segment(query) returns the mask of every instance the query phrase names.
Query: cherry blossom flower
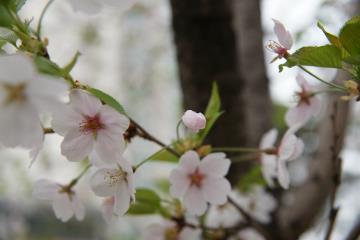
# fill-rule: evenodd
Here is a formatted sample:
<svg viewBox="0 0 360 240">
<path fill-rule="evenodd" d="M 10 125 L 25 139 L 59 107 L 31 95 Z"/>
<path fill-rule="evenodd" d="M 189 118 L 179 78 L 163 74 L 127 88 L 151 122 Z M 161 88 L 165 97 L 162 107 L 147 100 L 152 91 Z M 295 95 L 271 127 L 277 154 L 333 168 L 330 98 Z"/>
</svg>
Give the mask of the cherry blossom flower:
<svg viewBox="0 0 360 240">
<path fill-rule="evenodd" d="M 164 221 L 163 223 L 159 224 L 152 224 L 147 227 L 143 234 L 143 239 L 146 240 L 166 240 L 170 239 L 183 240 L 199 240 L 200 238 L 201 230 L 199 229 L 194 229 L 187 227 L 185 227 L 179 231 L 179 227 L 177 226 L 175 222 L 169 221 Z"/>
<path fill-rule="evenodd" d="M 271 218 L 270 213 L 275 209 L 277 205 L 276 201 L 272 195 L 266 192 L 264 188 L 258 185 L 252 187 L 251 191 L 247 193 L 237 194 L 235 198 L 232 198 L 235 202 L 241 206 L 251 217 L 262 223 L 266 224 L 270 222 Z"/>
<path fill-rule="evenodd" d="M 265 240 L 265 238 L 259 233 L 254 229 L 250 228 L 247 228 L 242 230 L 238 233 L 238 237 L 242 240 Z"/>
<path fill-rule="evenodd" d="M 280 59 L 284 57 L 287 57 L 288 53 L 288 50 L 290 50 L 292 46 L 293 42 L 290 32 L 286 30 L 286 29 L 283 24 L 279 21 L 275 19 L 273 19 L 275 25 L 274 26 L 274 31 L 276 35 L 279 42 L 279 43 L 274 41 L 270 41 L 268 48 L 278 55 L 273 61 L 277 59 L 278 58 Z"/>
<path fill-rule="evenodd" d="M 197 113 L 191 110 L 187 110 L 182 117 L 182 120 L 185 126 L 193 132 L 196 133 L 200 130 L 205 128 L 206 124 L 206 120 L 205 116 L 201 113 Z"/>
<path fill-rule="evenodd" d="M 287 162 L 292 161 L 296 159 L 302 154 L 304 147 L 304 143 L 300 138 L 296 137 L 294 133 L 298 128 L 290 128 L 284 135 L 279 145 L 275 147 L 274 145 L 278 134 L 276 129 L 272 129 L 268 132 L 264 134 L 260 144 L 260 149 L 264 151 L 261 155 L 262 171 L 264 178 L 267 182 L 270 187 L 274 187 L 273 178 L 277 178 L 281 186 L 286 189 L 289 187 L 290 180 L 289 179 L 289 174 L 286 165 Z"/>
<path fill-rule="evenodd" d="M 95 171 L 90 178 L 90 186 L 93 191 L 97 196 L 104 197 L 113 197 L 113 204 L 109 199 L 106 208 L 106 218 L 109 219 L 109 209 L 113 207 L 113 213 L 120 216 L 124 215 L 129 208 L 132 200 L 135 200 L 135 190 L 133 182 L 133 170 L 131 164 L 124 159 L 122 159 L 117 163 L 110 167 L 110 166 L 100 168 Z"/>
<path fill-rule="evenodd" d="M 61 185 L 46 179 L 41 179 L 36 182 L 34 186 L 33 195 L 36 199 L 47 201 L 51 201 L 54 212 L 56 217 L 62 221 L 65 222 L 72 218 L 73 214 L 78 221 L 82 221 L 85 216 L 85 209 L 83 205 L 79 199 L 77 195 L 72 189 L 67 186 Z"/>
<path fill-rule="evenodd" d="M 71 161 L 80 161 L 88 157 L 94 165 L 98 165 L 108 163 L 114 163 L 124 150 L 125 146 L 125 141 L 123 135 L 129 126 L 129 119 L 109 106 L 101 103 L 99 99 L 82 90 L 71 90 L 70 97 L 70 104 L 64 106 L 58 109 L 53 120 L 53 128 L 55 132 L 65 137 L 61 145 L 61 153 Z"/>
<path fill-rule="evenodd" d="M 229 159 L 226 159 L 225 153 L 214 153 L 207 155 L 201 162 L 198 153 L 194 151 L 189 151 L 181 156 L 178 167 L 171 172 L 169 180 L 171 185 L 170 190 L 171 195 L 176 198 L 183 198 L 185 208 L 190 214 L 199 215 L 203 214 L 207 207 L 207 202 L 216 205 L 222 205 L 226 203 L 228 194 L 231 192 L 231 186 L 227 179 L 224 177 L 227 173 L 231 163 Z"/>
<path fill-rule="evenodd" d="M 311 117 L 316 115 L 319 111 L 321 106 L 320 104 L 320 100 L 315 96 L 315 92 L 312 86 L 309 85 L 304 77 L 299 74 L 296 79 L 299 86 L 301 87 L 301 91 L 295 93 L 298 98 L 297 105 L 294 107 L 288 110 L 285 116 L 285 120 L 288 126 L 291 127 L 297 126 L 300 127 L 304 125 Z"/>
<path fill-rule="evenodd" d="M 0 83 L 0 145 L 7 147 L 20 147 L 32 149 L 32 158 L 34 159 L 41 148 L 44 138 L 43 129 L 40 120 L 40 114 L 49 113 L 61 104 L 60 99 L 68 94 L 68 87 L 64 80 L 58 79 L 54 79 L 49 76 L 40 75 L 29 57 L 19 54 L 12 55 L 0 56 L 0 70 L 1 74 Z"/>
<path fill-rule="evenodd" d="M 117 11 L 124 11 L 128 9 L 133 5 L 135 1 L 133 0 L 69 0 L 68 2 L 70 3 L 75 11 L 79 11 L 82 12 L 89 14 L 94 14 L 98 13 L 106 6 L 113 8 L 116 8 Z"/>
</svg>

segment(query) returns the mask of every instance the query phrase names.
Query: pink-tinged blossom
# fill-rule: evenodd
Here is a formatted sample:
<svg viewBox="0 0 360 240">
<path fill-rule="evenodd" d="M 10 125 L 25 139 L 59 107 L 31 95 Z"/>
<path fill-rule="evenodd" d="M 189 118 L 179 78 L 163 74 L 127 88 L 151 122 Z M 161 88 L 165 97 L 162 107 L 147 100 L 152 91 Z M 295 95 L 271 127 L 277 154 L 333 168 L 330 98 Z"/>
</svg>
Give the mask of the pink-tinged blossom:
<svg viewBox="0 0 360 240">
<path fill-rule="evenodd" d="M 254 219 L 262 223 L 266 224 L 271 221 L 271 212 L 275 210 L 277 203 L 275 199 L 272 195 L 265 191 L 263 187 L 256 185 L 247 193 L 238 193 L 235 197 L 231 198 L 239 205 Z"/>
<path fill-rule="evenodd" d="M 32 158 L 35 159 L 38 152 L 41 149 L 44 137 L 42 125 L 40 121 L 40 114 L 46 113 L 50 113 L 61 104 L 60 99 L 68 94 L 68 87 L 64 80 L 52 78 L 38 73 L 33 63 L 29 57 L 19 54 L 7 55 L 0 56 L 0 70 L 1 74 L 0 81 L 0 145 L 7 147 L 23 147 L 32 150 Z"/>
<path fill-rule="evenodd" d="M 135 2 L 135 0 L 70 0 L 68 1 L 76 12 L 78 11 L 83 12 L 87 14 L 95 14 L 100 12 L 105 6 L 116 9 L 119 12 L 128 10 Z"/>
<path fill-rule="evenodd" d="M 270 49 L 278 55 L 277 58 L 281 59 L 282 58 L 287 56 L 289 50 L 291 49 L 293 42 L 292 38 L 290 33 L 281 22 L 275 19 L 273 19 L 274 24 L 274 31 L 277 37 L 278 41 L 279 42 L 271 41 L 268 47 Z"/>
<path fill-rule="evenodd" d="M 67 186 L 64 186 L 46 179 L 41 179 L 36 182 L 34 186 L 33 195 L 36 198 L 40 200 L 48 201 L 52 202 L 52 206 L 56 217 L 62 221 L 65 222 L 71 219 L 74 214 L 78 221 L 82 221 L 85 216 L 85 209 L 82 203 L 75 192 Z"/>
<path fill-rule="evenodd" d="M 113 208 L 113 213 L 120 216 L 124 215 L 130 207 L 131 200 L 135 200 L 135 190 L 133 180 L 133 170 L 131 164 L 127 160 L 123 159 L 122 160 L 110 167 L 105 167 L 97 169 L 90 177 L 90 186 L 93 191 L 97 196 L 109 198 L 109 197 L 113 197 L 113 204 L 110 200 L 107 204 L 106 214 L 106 218 L 109 219 L 110 212 L 108 212 L 110 208 Z"/>
<path fill-rule="evenodd" d="M 129 119 L 112 108 L 107 105 L 103 105 L 99 99 L 82 90 L 71 90 L 70 97 L 70 103 L 57 110 L 53 120 L 53 128 L 55 132 L 65 137 L 61 145 L 61 153 L 71 161 L 80 161 L 88 157 L 94 165 L 108 164 L 114 163 L 124 150 L 125 146 L 125 141 L 123 135 L 129 126 Z"/>
<path fill-rule="evenodd" d="M 197 113 L 191 110 L 187 110 L 182 117 L 182 120 L 185 126 L 193 132 L 196 133 L 200 130 L 205 128 L 206 124 L 206 120 L 205 116 L 201 113 Z"/>
<path fill-rule="evenodd" d="M 171 172 L 169 180 L 171 185 L 170 190 L 171 195 L 176 198 L 182 198 L 186 209 L 190 214 L 201 215 L 206 211 L 207 206 L 207 202 L 216 205 L 222 205 L 226 203 L 228 194 L 231 192 L 231 187 L 229 181 L 224 177 L 228 171 L 231 163 L 229 159 L 226 159 L 225 153 L 212 153 L 203 158 L 201 162 L 197 152 L 193 151 L 188 151 L 181 156 L 178 167 Z"/>
<path fill-rule="evenodd" d="M 187 227 L 185 227 L 180 230 L 176 223 L 171 221 L 165 221 L 160 224 L 152 224 L 150 225 L 144 230 L 143 237 L 144 240 L 200 240 L 201 233 L 201 229 L 194 229 Z"/>
<path fill-rule="evenodd" d="M 297 97 L 297 105 L 294 107 L 288 110 L 285 116 L 285 121 L 289 127 L 293 127 L 297 126 L 300 127 L 304 125 L 312 116 L 316 116 L 320 109 L 320 100 L 316 97 L 314 88 L 307 83 L 306 79 L 302 75 L 298 75 L 296 79 L 299 86 L 300 86 L 301 90 L 295 93 Z"/>
<path fill-rule="evenodd" d="M 290 128 L 284 135 L 279 145 L 275 146 L 276 139 L 278 134 L 276 129 L 272 129 L 268 132 L 264 134 L 263 138 L 261 139 L 260 148 L 263 152 L 261 155 L 262 172 L 265 179 L 270 187 L 274 186 L 273 178 L 277 178 L 281 186 L 286 189 L 289 187 L 290 180 L 288 171 L 286 166 L 287 162 L 292 161 L 298 158 L 302 153 L 304 148 L 304 144 L 302 140 L 295 135 L 294 132 L 297 128 Z"/>
</svg>

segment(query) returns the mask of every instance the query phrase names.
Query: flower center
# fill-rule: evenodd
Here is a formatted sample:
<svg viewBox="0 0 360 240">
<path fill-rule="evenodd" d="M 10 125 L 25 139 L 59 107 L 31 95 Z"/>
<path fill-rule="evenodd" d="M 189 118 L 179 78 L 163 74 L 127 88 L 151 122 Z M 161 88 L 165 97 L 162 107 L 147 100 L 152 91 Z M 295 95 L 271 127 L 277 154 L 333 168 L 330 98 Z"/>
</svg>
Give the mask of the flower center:
<svg viewBox="0 0 360 240">
<path fill-rule="evenodd" d="M 278 43 L 274 41 L 270 41 L 267 47 L 271 50 L 277 54 L 280 59 L 284 57 L 287 57 L 288 53 L 286 48 L 282 46 Z"/>
<path fill-rule="evenodd" d="M 118 184 L 124 181 L 126 181 L 127 173 L 122 170 L 123 169 L 117 169 L 119 170 L 111 171 L 109 170 L 106 174 L 104 178 L 109 186 L 113 186 Z"/>
<path fill-rule="evenodd" d="M 15 85 L 5 83 L 5 84 L 2 85 L 5 90 L 6 93 L 5 104 L 18 103 L 24 102 L 26 100 L 25 87 L 26 87 L 25 83 L 22 83 Z"/>
<path fill-rule="evenodd" d="M 72 198 L 75 193 L 72 189 L 73 188 L 69 185 L 64 185 L 66 186 L 61 185 L 61 189 L 59 191 L 60 194 L 67 194 L 68 198 L 69 196 L 70 201 L 72 201 Z"/>
<path fill-rule="evenodd" d="M 98 114 L 92 117 L 86 116 L 85 117 L 84 121 L 80 123 L 80 131 L 84 133 L 91 133 L 96 137 L 98 130 L 105 128 L 100 119 L 100 117 Z"/>
<path fill-rule="evenodd" d="M 205 177 L 205 175 L 201 173 L 200 172 L 197 168 L 193 173 L 188 175 L 189 178 L 191 182 L 191 185 L 194 185 L 198 187 L 201 187 L 203 180 Z"/>
<path fill-rule="evenodd" d="M 314 94 L 307 92 L 303 87 L 301 92 L 296 92 L 296 96 L 297 95 L 299 99 L 298 101 L 299 105 L 302 104 L 311 105 L 310 100 L 313 95 Z"/>
</svg>

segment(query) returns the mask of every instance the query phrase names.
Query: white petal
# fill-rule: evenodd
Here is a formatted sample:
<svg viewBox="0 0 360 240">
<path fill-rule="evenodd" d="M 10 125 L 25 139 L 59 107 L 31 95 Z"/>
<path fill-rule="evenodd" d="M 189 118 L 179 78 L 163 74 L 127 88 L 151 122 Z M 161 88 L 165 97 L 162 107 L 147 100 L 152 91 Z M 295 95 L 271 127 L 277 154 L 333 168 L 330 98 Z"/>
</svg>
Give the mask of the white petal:
<svg viewBox="0 0 360 240">
<path fill-rule="evenodd" d="M 68 195 L 64 193 L 60 194 L 57 194 L 55 198 L 54 199 L 53 204 L 52 204 L 54 212 L 57 218 L 64 222 L 68 221 L 73 215 L 74 213 L 72 209 L 72 203 L 71 205 L 70 199 Z"/>
<path fill-rule="evenodd" d="M 121 183 L 116 190 L 115 196 L 114 211 L 117 215 L 121 216 L 125 214 L 129 208 L 130 206 L 131 197 L 131 193 L 129 193 L 127 184 L 126 183 L 126 182 Z"/>
<path fill-rule="evenodd" d="M 192 151 L 188 151 L 181 156 L 179 162 L 179 166 L 177 166 L 185 172 L 190 173 L 194 172 L 199 165 L 200 164 L 200 160 L 198 155 L 197 152 L 190 150 Z"/>
<path fill-rule="evenodd" d="M 83 204 L 79 199 L 75 193 L 73 196 L 72 194 L 72 199 L 71 204 L 72 202 L 72 208 L 75 214 L 75 216 L 78 221 L 82 221 L 84 219 L 85 215 L 85 209 Z"/>
<path fill-rule="evenodd" d="M 263 135 L 263 136 L 260 143 L 260 149 L 264 149 L 273 148 L 277 138 L 278 134 L 278 133 L 277 129 L 273 129 L 275 128 L 271 129 Z"/>
<path fill-rule="evenodd" d="M 75 89 L 77 90 L 72 90 L 70 93 L 70 103 L 73 108 L 78 112 L 86 116 L 90 116 L 93 117 L 97 114 L 98 114 L 102 106 L 101 101 L 83 90 L 81 90 Z"/>
<path fill-rule="evenodd" d="M 107 129 L 110 129 L 110 131 L 119 135 L 123 134 L 129 127 L 130 123 L 129 119 L 125 116 L 121 114 L 111 107 L 107 105 L 103 105 L 100 110 L 100 116 L 101 122 L 105 125 Z"/>
<path fill-rule="evenodd" d="M 301 104 L 295 107 L 289 109 L 286 113 L 285 118 L 286 124 L 290 127 L 297 126 L 301 127 L 305 125 L 308 122 L 312 115 L 312 107 L 309 105 L 302 103 Z"/>
<path fill-rule="evenodd" d="M 179 234 L 178 239 L 181 240 L 200 240 L 201 234 L 201 230 L 199 229 L 193 229 L 188 227 L 184 227 L 180 233 Z"/>
<path fill-rule="evenodd" d="M 40 76 L 36 76 L 36 78 L 28 83 L 28 87 L 26 89 L 31 102 L 35 105 L 40 112 L 47 112 L 51 113 L 58 109 L 62 104 L 61 99 L 65 98 L 68 93 L 69 86 L 64 79 L 59 79 L 48 77 Z"/>
<path fill-rule="evenodd" d="M 117 170 L 118 169 L 109 169 L 103 168 L 95 171 L 93 175 L 90 178 L 90 186 L 94 193 L 98 196 L 103 197 L 107 197 L 112 196 L 115 194 L 117 187 L 118 189 L 118 184 L 116 183 L 110 183 L 109 174 L 115 174 Z"/>
<path fill-rule="evenodd" d="M 0 71 L 1 75 L 0 82 L 10 83 L 14 84 L 19 83 L 21 83 L 30 79 L 32 79 L 36 72 L 33 62 L 32 63 L 31 58 L 21 54 L 15 54 L 13 55 L 1 55 L 0 58 Z"/>
<path fill-rule="evenodd" d="M 303 152 L 304 150 L 304 144 L 302 140 L 298 138 L 296 144 L 295 143 L 295 148 L 293 153 L 291 157 L 287 160 L 289 161 L 297 159 Z"/>
<path fill-rule="evenodd" d="M 113 217 L 114 213 L 114 201 L 115 201 L 114 197 L 109 197 L 104 200 L 102 204 L 102 215 L 104 219 L 107 223 L 110 223 Z"/>
<path fill-rule="evenodd" d="M 179 198 L 183 197 L 185 193 L 188 189 L 190 186 L 190 180 L 187 174 L 188 173 L 186 173 L 180 169 L 174 169 L 171 173 L 169 179 L 170 185 L 171 183 L 170 189 L 170 193 L 173 197 L 178 198 Z"/>
<path fill-rule="evenodd" d="M 279 41 L 282 46 L 289 50 L 291 47 L 293 43 L 293 41 L 290 32 L 286 30 L 283 24 L 277 20 L 273 19 L 274 23 L 275 23 L 274 27 L 274 31 Z"/>
<path fill-rule="evenodd" d="M 72 130 L 73 129 L 80 128 L 80 124 L 84 121 L 84 117 L 79 113 L 75 112 L 68 104 L 66 106 L 65 104 L 56 109 L 56 111 L 53 115 L 52 126 L 55 132 L 63 136 L 65 136 L 67 132 Z"/>
<path fill-rule="evenodd" d="M 54 199 L 58 192 L 61 188 L 58 184 L 49 180 L 45 179 L 41 179 L 37 181 L 36 181 L 33 188 L 33 194 L 32 192 L 33 197 L 41 200 L 45 200 L 50 201 Z"/>
<path fill-rule="evenodd" d="M 203 193 L 204 199 L 209 202 L 216 205 L 220 205 L 225 204 L 227 200 L 227 196 L 231 193 L 231 186 L 229 182 L 229 181 L 224 178 L 219 179 L 210 177 L 206 177 L 201 188 L 201 190 Z"/>
<path fill-rule="evenodd" d="M 189 188 L 184 197 L 184 205 L 189 214 L 193 214 L 199 216 L 205 213 L 207 206 L 206 200 L 203 197 L 203 195 L 199 188 L 193 186 Z"/>
<path fill-rule="evenodd" d="M 280 184 L 284 189 L 288 189 L 289 187 L 290 180 L 289 179 L 289 174 L 286 166 L 286 162 L 284 161 L 278 161 L 278 180 Z"/>
<path fill-rule="evenodd" d="M 85 159 L 91 152 L 94 144 L 94 138 L 92 134 L 85 134 L 78 129 L 74 129 L 67 132 L 61 145 L 61 153 L 65 156 L 66 156 L 69 161 L 81 161 Z"/>
<path fill-rule="evenodd" d="M 302 75 L 298 74 L 296 77 L 296 80 L 299 86 L 305 90 L 307 92 L 313 92 L 312 89 L 311 85 L 309 85 L 309 83 L 307 81 Z"/>
<path fill-rule="evenodd" d="M 285 134 L 283 138 L 279 147 L 278 156 L 279 156 L 279 160 L 283 160 L 285 161 L 289 159 L 294 153 L 298 139 L 297 138 L 294 134 Z"/>
<path fill-rule="evenodd" d="M 0 120 L 0 144 L 6 147 L 13 147 L 20 146 L 26 148 L 37 148 L 36 144 L 42 143 L 43 137 L 43 131 L 38 114 L 36 110 L 32 105 L 26 102 L 19 104 L 12 104 L 1 109 Z"/>
<path fill-rule="evenodd" d="M 113 163 L 117 161 L 118 156 L 122 154 L 125 148 L 125 142 L 121 134 L 120 135 L 112 133 L 110 130 L 104 129 L 106 130 L 102 130 L 98 131 L 97 137 L 95 143 L 95 150 L 97 154 L 101 161 L 103 161 L 106 163 Z"/>
<path fill-rule="evenodd" d="M 277 165 L 276 161 L 277 157 L 274 155 L 272 155 L 262 154 L 261 161 L 261 166 L 262 174 L 265 180 L 270 187 L 275 187 L 273 177 L 274 179 L 277 175 Z"/>
<path fill-rule="evenodd" d="M 199 167 L 199 170 L 203 173 L 205 173 L 214 177 L 221 177 L 225 176 L 228 172 L 230 167 L 231 161 L 228 159 L 226 159 L 226 155 L 223 153 L 211 153 L 201 160 Z"/>
</svg>

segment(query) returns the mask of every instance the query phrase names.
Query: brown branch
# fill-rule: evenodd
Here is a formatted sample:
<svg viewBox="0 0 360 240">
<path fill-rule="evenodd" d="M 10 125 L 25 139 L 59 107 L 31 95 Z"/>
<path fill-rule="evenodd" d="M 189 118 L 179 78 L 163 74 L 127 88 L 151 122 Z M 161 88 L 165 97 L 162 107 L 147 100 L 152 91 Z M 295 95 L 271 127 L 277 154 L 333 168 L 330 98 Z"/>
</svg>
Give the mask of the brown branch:
<svg viewBox="0 0 360 240">
<path fill-rule="evenodd" d="M 56 132 L 51 128 L 43 128 L 44 135 L 45 134 L 52 134 Z"/>
<path fill-rule="evenodd" d="M 349 234 L 346 238 L 346 240 L 357 240 L 360 236 L 360 220 L 358 220 L 354 225 Z"/>
</svg>

